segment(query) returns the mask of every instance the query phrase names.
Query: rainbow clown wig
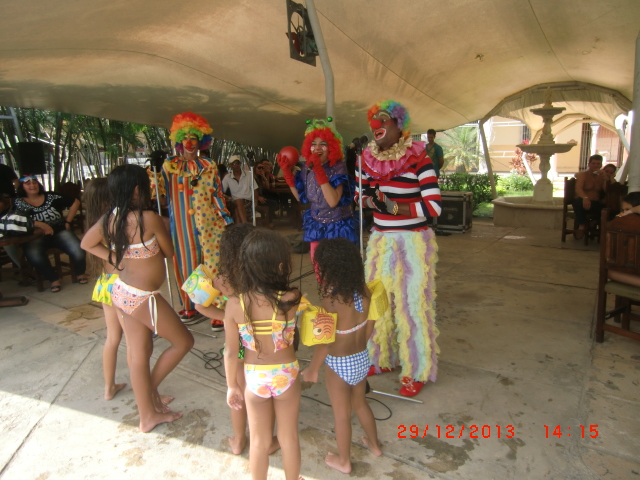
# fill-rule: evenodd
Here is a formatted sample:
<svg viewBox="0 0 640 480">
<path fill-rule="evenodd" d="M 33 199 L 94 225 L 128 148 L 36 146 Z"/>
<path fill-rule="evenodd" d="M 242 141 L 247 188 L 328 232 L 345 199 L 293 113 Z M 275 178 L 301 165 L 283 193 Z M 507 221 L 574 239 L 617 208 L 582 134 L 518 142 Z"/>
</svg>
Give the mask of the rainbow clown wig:
<svg viewBox="0 0 640 480">
<path fill-rule="evenodd" d="M 390 114 L 391 117 L 397 120 L 397 126 L 402 132 L 402 136 L 406 138 L 410 135 L 411 121 L 408 111 L 403 105 L 393 100 L 387 100 L 376 103 L 368 111 L 368 121 L 370 122 L 375 114 L 379 111 L 385 111 Z"/>
<path fill-rule="evenodd" d="M 328 146 L 328 155 L 329 163 L 332 167 L 339 160 L 343 158 L 343 148 L 342 137 L 333 127 L 330 120 L 315 119 L 306 121 L 310 124 L 305 131 L 305 139 L 302 146 L 302 156 L 308 160 L 312 157 L 311 148 L 312 142 L 318 137 L 327 142 Z"/>
<path fill-rule="evenodd" d="M 185 136 L 189 134 L 193 134 L 197 136 L 200 142 L 199 150 L 205 150 L 211 145 L 212 139 L 211 134 L 213 130 L 202 116 L 190 112 L 187 112 L 174 116 L 172 125 L 170 131 L 170 137 L 175 143 L 176 152 L 183 154 L 183 149 L 182 142 Z"/>
</svg>

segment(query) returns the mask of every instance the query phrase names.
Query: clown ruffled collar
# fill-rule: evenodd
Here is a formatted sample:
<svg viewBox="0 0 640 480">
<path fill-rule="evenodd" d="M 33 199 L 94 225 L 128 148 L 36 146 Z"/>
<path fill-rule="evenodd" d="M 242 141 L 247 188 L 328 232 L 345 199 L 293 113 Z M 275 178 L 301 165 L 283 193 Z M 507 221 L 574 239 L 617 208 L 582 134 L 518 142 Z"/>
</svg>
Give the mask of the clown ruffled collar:
<svg viewBox="0 0 640 480">
<path fill-rule="evenodd" d="M 175 156 L 165 161 L 165 169 L 170 173 L 182 176 L 197 176 L 201 175 L 203 171 L 210 169 L 212 165 L 216 165 L 211 160 L 205 157 L 197 157 L 196 160 L 185 160 L 183 156 Z"/>
<path fill-rule="evenodd" d="M 371 140 L 368 145 L 368 149 L 370 153 L 376 160 L 380 161 L 399 160 L 404 156 L 407 150 L 412 145 L 412 141 L 410 137 L 405 138 L 401 137 L 398 142 L 388 149 L 384 151 L 381 151 L 375 141 L 376 140 Z"/>
<path fill-rule="evenodd" d="M 376 178 L 386 178 L 394 176 L 406 170 L 420 155 L 424 150 L 424 142 L 413 142 L 410 137 L 405 138 L 401 137 L 397 143 L 385 151 L 381 151 L 373 139 L 369 144 L 367 148 L 363 151 L 364 168 L 367 173 Z"/>
</svg>

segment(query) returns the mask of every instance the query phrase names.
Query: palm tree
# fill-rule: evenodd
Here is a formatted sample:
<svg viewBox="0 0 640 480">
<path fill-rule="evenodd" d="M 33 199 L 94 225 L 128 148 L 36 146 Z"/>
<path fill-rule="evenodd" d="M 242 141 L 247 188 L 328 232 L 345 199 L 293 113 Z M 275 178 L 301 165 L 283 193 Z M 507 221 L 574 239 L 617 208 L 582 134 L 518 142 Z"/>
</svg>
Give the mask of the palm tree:
<svg viewBox="0 0 640 480">
<path fill-rule="evenodd" d="M 456 167 L 456 171 L 460 171 L 464 172 L 478 168 L 482 159 L 479 146 L 478 137 L 478 126 L 459 126 L 444 132 L 445 137 L 441 142 L 443 149 L 445 160 L 442 171 L 449 165 Z"/>
</svg>

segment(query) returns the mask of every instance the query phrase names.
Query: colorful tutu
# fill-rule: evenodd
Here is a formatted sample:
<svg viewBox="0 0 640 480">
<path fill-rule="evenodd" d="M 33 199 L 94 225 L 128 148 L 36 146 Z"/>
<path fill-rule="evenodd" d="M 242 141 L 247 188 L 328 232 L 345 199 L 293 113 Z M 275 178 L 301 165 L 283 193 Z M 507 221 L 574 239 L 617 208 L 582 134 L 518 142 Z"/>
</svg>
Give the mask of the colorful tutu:
<svg viewBox="0 0 640 480">
<path fill-rule="evenodd" d="M 98 279 L 95 285 L 92 296 L 92 300 L 101 303 L 112 305 L 111 294 L 114 282 L 118 279 L 118 274 L 109 274 L 103 273 Z"/>
<path fill-rule="evenodd" d="M 437 356 L 439 349 L 436 340 L 439 333 L 435 319 L 435 266 L 437 262 L 437 245 L 433 230 L 386 232 L 373 231 L 368 243 L 365 267 L 365 274 L 368 282 L 380 278 L 389 295 L 390 307 L 381 318 L 376 321 L 373 335 L 368 344 L 369 353 L 372 363 L 377 369 L 395 367 L 399 361 L 401 368 L 400 377 L 409 377 L 416 381 L 436 381 L 437 373 Z"/>
</svg>

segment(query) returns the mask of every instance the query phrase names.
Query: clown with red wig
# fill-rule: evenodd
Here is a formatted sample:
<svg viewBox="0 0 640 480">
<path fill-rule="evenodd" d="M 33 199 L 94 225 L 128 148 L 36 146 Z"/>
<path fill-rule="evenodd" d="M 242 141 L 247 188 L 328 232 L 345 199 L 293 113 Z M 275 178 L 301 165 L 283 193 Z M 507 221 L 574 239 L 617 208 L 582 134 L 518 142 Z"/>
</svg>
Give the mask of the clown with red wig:
<svg viewBox="0 0 640 480">
<path fill-rule="evenodd" d="M 219 244 L 221 235 L 226 225 L 233 222 L 225 204 L 217 167 L 211 159 L 199 156 L 199 151 L 207 149 L 212 141 L 211 133 L 212 129 L 204 118 L 191 112 L 187 112 L 174 117 L 169 136 L 174 142 L 178 155 L 167 159 L 163 165 L 162 177 L 167 194 L 170 217 L 171 234 L 175 249 L 174 264 L 178 285 L 182 285 L 189 276 L 200 264 L 204 264 L 206 268 L 213 276 L 217 276 L 219 257 Z M 187 293 L 180 289 L 180 295 L 184 311 L 180 312 L 184 318 L 189 318 L 197 314 Z M 222 326 L 218 325 L 218 330 L 222 330 Z"/>
<path fill-rule="evenodd" d="M 355 181 L 348 175 L 343 156 L 342 137 L 333 128 L 330 121 L 318 120 L 313 119 L 305 132 L 305 139 L 302 146 L 302 154 L 306 161 L 300 172 L 293 174 L 293 168 L 297 160 L 296 156 L 279 154 L 278 160 L 286 181 L 295 197 L 302 203 L 311 203 L 310 208 L 304 212 L 303 219 L 304 241 L 311 242 L 311 259 L 319 241 L 323 239 L 343 237 L 355 243 L 358 241 L 358 232 L 351 205 L 355 190 Z"/>
<path fill-rule="evenodd" d="M 374 105 L 368 112 L 368 119 L 374 137 L 362 154 L 362 193 L 363 207 L 373 209 L 374 225 L 367 247 L 365 271 L 367 281 L 380 279 L 390 297 L 391 308 L 376 322 L 373 335 L 368 344 L 372 366 L 370 374 L 392 370 L 399 364 L 401 368 L 402 395 L 411 396 L 418 394 L 425 382 L 436 380 L 438 346 L 436 342 L 438 331 L 435 321 L 435 267 L 437 260 L 437 246 L 434 233 L 427 225 L 428 218 L 440 216 L 441 209 L 441 197 L 435 170 L 431 160 L 426 154 L 424 142 L 412 141 L 410 133 L 411 120 L 405 107 L 398 102 L 388 100 Z"/>
</svg>

